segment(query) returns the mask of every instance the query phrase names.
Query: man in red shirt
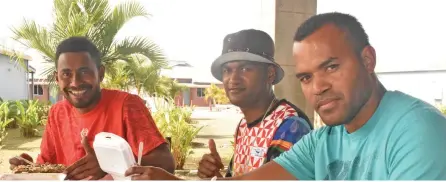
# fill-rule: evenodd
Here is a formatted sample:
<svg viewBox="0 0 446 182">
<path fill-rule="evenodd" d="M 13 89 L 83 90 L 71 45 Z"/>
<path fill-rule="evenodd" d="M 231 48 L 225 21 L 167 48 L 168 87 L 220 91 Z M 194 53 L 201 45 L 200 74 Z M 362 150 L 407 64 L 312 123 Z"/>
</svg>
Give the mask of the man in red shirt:
<svg viewBox="0 0 446 182">
<path fill-rule="evenodd" d="M 141 165 L 157 166 L 173 173 L 174 169 L 174 161 L 167 144 L 157 128 L 149 112 L 142 99 L 136 95 L 114 90 L 100 89 L 100 82 L 104 79 L 105 69 L 100 60 L 101 55 L 96 46 L 84 37 L 71 37 L 61 42 L 57 48 L 56 55 L 56 79 L 59 87 L 63 92 L 65 99 L 55 104 L 50 110 L 48 120 L 41 144 L 41 152 L 37 158 L 37 163 L 63 164 L 69 166 L 66 171 L 68 179 L 76 180 L 85 179 L 102 179 L 106 174 L 100 168 L 93 149 L 91 148 L 95 135 L 100 132 L 110 132 L 118 135 L 126 139 L 136 157 L 140 141 L 144 143 L 143 155 Z M 12 168 L 18 165 L 25 165 L 24 161 L 13 158 L 9 161 Z M 87 129 L 88 133 L 86 138 L 81 142 L 81 134 L 82 129 Z M 28 154 L 21 154 L 26 158 L 33 160 Z"/>
</svg>

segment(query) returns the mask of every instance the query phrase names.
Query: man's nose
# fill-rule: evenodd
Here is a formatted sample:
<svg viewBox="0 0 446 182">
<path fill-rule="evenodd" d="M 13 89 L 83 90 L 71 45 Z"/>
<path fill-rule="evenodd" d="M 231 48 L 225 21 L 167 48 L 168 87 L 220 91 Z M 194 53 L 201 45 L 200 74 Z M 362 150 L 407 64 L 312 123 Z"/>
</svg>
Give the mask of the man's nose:
<svg viewBox="0 0 446 182">
<path fill-rule="evenodd" d="M 320 95 L 324 93 L 331 88 L 331 84 L 326 79 L 316 76 L 313 77 L 312 85 L 312 89 L 314 94 L 316 95 Z"/>
<path fill-rule="evenodd" d="M 242 76 L 240 71 L 236 70 L 234 71 L 232 71 L 229 76 L 229 83 L 232 85 L 236 85 L 240 84 L 242 79 L 241 78 Z"/>
<path fill-rule="evenodd" d="M 81 75 L 75 74 L 74 74 L 71 80 L 70 85 L 72 87 L 77 87 L 81 85 L 82 84 L 82 80 L 80 76 Z"/>
</svg>

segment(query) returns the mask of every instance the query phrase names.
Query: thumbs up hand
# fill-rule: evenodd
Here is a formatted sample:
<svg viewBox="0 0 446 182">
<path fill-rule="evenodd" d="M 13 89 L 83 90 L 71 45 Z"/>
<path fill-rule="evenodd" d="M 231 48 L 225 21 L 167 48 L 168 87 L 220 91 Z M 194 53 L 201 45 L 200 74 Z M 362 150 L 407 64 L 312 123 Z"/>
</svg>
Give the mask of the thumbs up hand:
<svg viewBox="0 0 446 182">
<path fill-rule="evenodd" d="M 203 179 L 206 178 L 211 178 L 215 176 L 219 177 L 223 177 L 222 176 L 219 170 L 224 168 L 224 166 L 221 161 L 221 158 L 216 148 L 216 145 L 213 139 L 209 139 L 209 147 L 210 153 L 204 155 L 199 163 L 198 176 Z"/>
<path fill-rule="evenodd" d="M 71 180 L 82 180 L 88 178 L 91 180 L 97 180 L 102 178 L 107 174 L 103 171 L 102 171 L 100 167 L 93 148 L 89 145 L 87 136 L 82 136 L 82 142 L 81 142 L 86 153 L 84 157 L 77 161 L 66 169 L 64 173 L 67 174 L 66 179 Z"/>
</svg>

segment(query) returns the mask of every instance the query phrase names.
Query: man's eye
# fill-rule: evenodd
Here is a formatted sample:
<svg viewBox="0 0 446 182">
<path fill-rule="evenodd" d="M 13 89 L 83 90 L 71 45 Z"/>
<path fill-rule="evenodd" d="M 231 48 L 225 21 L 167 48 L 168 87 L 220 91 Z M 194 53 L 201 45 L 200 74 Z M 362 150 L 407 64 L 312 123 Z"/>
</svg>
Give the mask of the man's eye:
<svg viewBox="0 0 446 182">
<path fill-rule="evenodd" d="M 330 65 L 327 67 L 327 71 L 332 71 L 336 70 L 339 66 L 338 64 L 333 64 L 331 65 Z"/>
<path fill-rule="evenodd" d="M 310 77 L 311 76 L 303 76 L 299 78 L 301 82 L 303 82 L 304 83 L 309 81 Z"/>
<path fill-rule="evenodd" d="M 242 67 L 242 69 L 240 69 L 244 72 L 249 71 L 251 71 L 252 68 L 245 66 L 247 67 Z"/>
</svg>

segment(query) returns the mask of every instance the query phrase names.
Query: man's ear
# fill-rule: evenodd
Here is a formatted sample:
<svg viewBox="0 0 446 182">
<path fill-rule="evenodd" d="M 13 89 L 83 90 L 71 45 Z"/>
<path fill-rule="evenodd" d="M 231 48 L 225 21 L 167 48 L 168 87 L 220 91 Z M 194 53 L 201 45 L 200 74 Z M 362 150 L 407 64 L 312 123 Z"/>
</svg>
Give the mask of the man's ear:
<svg viewBox="0 0 446 182">
<path fill-rule="evenodd" d="M 99 73 L 98 71 L 99 77 L 99 82 L 102 82 L 105 76 L 105 68 L 102 64 L 99 68 Z"/>
<path fill-rule="evenodd" d="M 376 64 L 376 56 L 375 49 L 371 46 L 367 46 L 362 50 L 361 55 L 361 57 L 364 65 L 366 69 L 369 73 L 374 73 L 374 71 Z"/>
<path fill-rule="evenodd" d="M 267 74 L 268 78 L 267 76 L 268 80 L 268 83 L 272 84 L 274 82 L 276 75 L 276 70 L 274 66 L 268 66 L 267 70 Z"/>
</svg>

